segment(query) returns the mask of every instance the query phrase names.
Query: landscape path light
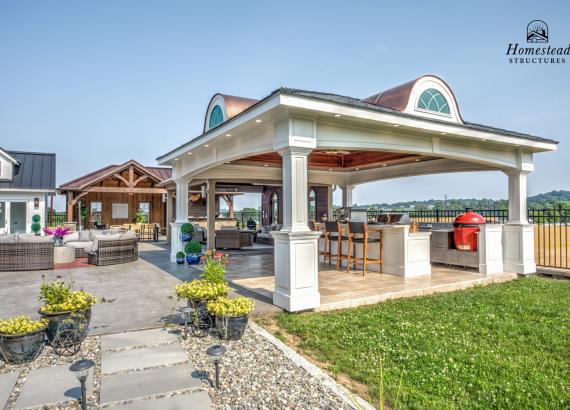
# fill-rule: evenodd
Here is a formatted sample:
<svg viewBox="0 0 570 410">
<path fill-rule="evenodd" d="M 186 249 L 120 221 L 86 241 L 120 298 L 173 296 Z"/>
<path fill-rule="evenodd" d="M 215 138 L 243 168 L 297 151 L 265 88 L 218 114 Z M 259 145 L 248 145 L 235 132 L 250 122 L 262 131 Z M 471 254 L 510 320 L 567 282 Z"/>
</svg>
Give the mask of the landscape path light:
<svg viewBox="0 0 570 410">
<path fill-rule="evenodd" d="M 226 353 L 227 349 L 222 345 L 213 345 L 208 348 L 206 352 L 212 359 L 215 366 L 215 376 L 216 380 L 215 385 L 216 389 L 220 389 L 220 374 L 219 367 L 222 355 Z"/>
<path fill-rule="evenodd" d="M 80 381 L 81 387 L 81 410 L 87 410 L 86 389 L 86 381 L 89 375 L 90 369 L 94 366 L 94 362 L 89 359 L 80 359 L 71 365 L 69 370 L 75 373 L 76 378 Z"/>
<path fill-rule="evenodd" d="M 193 312 L 193 308 L 189 306 L 187 307 L 182 307 L 177 310 L 181 313 L 181 315 L 184 320 L 184 328 L 183 337 L 186 341 L 187 337 L 188 330 L 188 324 L 189 318 L 192 312 Z"/>
</svg>

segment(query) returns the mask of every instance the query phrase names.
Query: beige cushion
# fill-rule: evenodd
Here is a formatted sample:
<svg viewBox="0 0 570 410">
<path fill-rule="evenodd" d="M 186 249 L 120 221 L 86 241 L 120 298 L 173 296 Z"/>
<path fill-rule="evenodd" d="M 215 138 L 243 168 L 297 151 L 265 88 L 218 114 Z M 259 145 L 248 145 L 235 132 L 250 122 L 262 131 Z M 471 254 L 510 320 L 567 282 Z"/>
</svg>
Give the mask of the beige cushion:
<svg viewBox="0 0 570 410">
<path fill-rule="evenodd" d="M 79 232 L 73 232 L 69 234 L 64 236 L 63 241 L 65 243 L 69 242 L 70 241 L 78 241 L 79 239 Z"/>
<path fill-rule="evenodd" d="M 89 251 L 91 249 L 93 242 L 91 241 L 68 241 L 65 245 L 74 247 L 75 248 L 81 248 L 85 250 L 85 251 Z"/>
<path fill-rule="evenodd" d="M 132 231 L 127 231 L 127 232 L 119 234 L 120 236 L 119 240 L 120 239 L 136 239 L 137 237 L 136 232 Z"/>
<path fill-rule="evenodd" d="M 230 231 L 238 230 L 237 226 L 221 226 L 221 229 L 219 230 L 232 230 Z"/>
<path fill-rule="evenodd" d="M 44 243 L 53 242 L 53 237 L 51 236 L 44 236 L 32 234 L 19 234 L 18 237 L 17 241 L 21 243 Z"/>
<path fill-rule="evenodd" d="M 1 235 L 0 236 L 0 243 L 15 243 L 17 239 L 17 235 L 11 234 L 3 234 Z"/>
<path fill-rule="evenodd" d="M 116 233 L 118 234 L 94 234 L 92 235 L 93 239 L 92 242 L 91 251 L 93 252 L 97 251 L 98 247 L 98 243 L 100 240 L 104 241 L 117 240 L 121 239 L 122 234 Z"/>
<path fill-rule="evenodd" d="M 78 240 L 81 241 L 90 241 L 91 239 L 91 231 L 89 230 L 82 230 L 84 231 L 80 231 L 79 234 Z"/>
</svg>

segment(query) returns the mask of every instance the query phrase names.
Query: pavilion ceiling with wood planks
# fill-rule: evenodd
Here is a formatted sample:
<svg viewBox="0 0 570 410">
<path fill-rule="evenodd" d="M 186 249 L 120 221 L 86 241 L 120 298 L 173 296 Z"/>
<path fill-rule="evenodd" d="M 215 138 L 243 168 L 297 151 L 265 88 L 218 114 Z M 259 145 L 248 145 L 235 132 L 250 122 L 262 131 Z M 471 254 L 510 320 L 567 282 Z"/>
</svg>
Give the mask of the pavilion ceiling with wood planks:
<svg viewBox="0 0 570 410">
<path fill-rule="evenodd" d="M 308 167 L 311 169 L 340 169 L 361 168 L 363 169 L 385 165 L 401 164 L 438 159 L 435 157 L 431 157 L 419 155 L 388 152 L 371 151 L 315 150 L 309 154 L 308 161 Z M 232 162 L 232 164 L 249 165 L 254 165 L 281 166 L 282 162 L 281 156 L 276 152 L 272 152 L 266 154 L 256 155 L 242 158 Z"/>
</svg>

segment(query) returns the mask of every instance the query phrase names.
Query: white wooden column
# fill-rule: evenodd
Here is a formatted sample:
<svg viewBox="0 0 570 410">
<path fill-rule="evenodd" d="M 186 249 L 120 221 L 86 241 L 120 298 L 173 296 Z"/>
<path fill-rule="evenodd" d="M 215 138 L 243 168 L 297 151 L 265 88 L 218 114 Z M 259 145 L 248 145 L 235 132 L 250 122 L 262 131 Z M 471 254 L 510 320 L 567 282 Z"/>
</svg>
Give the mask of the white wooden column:
<svg viewBox="0 0 570 410">
<path fill-rule="evenodd" d="M 512 272 L 525 275 L 536 272 L 536 266 L 534 256 L 534 226 L 528 224 L 527 213 L 527 179 L 528 171 L 516 170 L 506 172 L 508 177 L 509 193 L 508 204 L 509 216 L 508 222 L 503 228 L 503 264 L 505 272 Z"/>
<path fill-rule="evenodd" d="M 342 189 L 342 207 L 351 207 L 353 203 L 353 192 L 354 186 L 352 185 L 345 185 L 341 187 Z"/>
<path fill-rule="evenodd" d="M 167 242 L 171 244 L 171 222 L 173 222 L 173 201 L 174 199 L 173 190 L 167 189 L 166 200 L 166 219 L 165 223 L 167 232 L 166 231 Z"/>
<path fill-rule="evenodd" d="M 212 180 L 208 180 L 207 183 L 207 248 L 211 249 L 215 248 L 215 226 L 216 210 L 215 191 L 216 181 Z"/>
<path fill-rule="evenodd" d="M 334 207 L 333 206 L 333 198 L 334 186 L 330 185 L 327 188 L 327 219 L 329 220 L 333 220 Z"/>
<path fill-rule="evenodd" d="M 171 251 L 170 258 L 172 262 L 176 261 L 176 253 L 179 251 L 183 251 L 183 243 L 180 238 L 180 228 L 182 224 L 188 222 L 188 189 L 189 179 L 182 178 L 176 180 L 176 218 L 175 222 L 170 223 L 171 229 Z"/>
<path fill-rule="evenodd" d="M 320 233 L 311 231 L 308 227 L 308 214 L 307 171 L 308 155 L 311 149 L 304 147 L 288 147 L 278 151 L 283 159 L 283 227 L 281 231 L 273 232 L 275 259 L 275 289 L 272 303 L 289 311 L 297 311 L 315 308 L 320 306 L 320 294 L 318 288 L 318 239 Z"/>
</svg>

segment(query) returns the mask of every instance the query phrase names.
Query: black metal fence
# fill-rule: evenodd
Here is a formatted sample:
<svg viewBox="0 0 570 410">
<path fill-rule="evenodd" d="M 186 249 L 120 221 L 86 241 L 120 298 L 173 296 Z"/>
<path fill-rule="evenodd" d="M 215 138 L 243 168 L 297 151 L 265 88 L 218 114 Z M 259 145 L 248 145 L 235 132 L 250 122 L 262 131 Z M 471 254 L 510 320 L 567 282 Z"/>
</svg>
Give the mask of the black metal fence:
<svg viewBox="0 0 570 410">
<path fill-rule="evenodd" d="M 534 225 L 535 259 L 537 265 L 546 267 L 570 269 L 570 260 L 568 256 L 570 248 L 569 236 L 570 209 L 528 209 L 527 214 L 529 222 Z M 367 211 L 369 221 L 374 221 L 381 214 L 391 214 L 408 213 L 412 221 L 430 223 L 452 223 L 456 216 L 464 212 L 463 210 L 442 210 L 438 209 L 426 210 L 384 210 L 372 209 Z M 495 224 L 503 224 L 508 222 L 508 209 L 481 209 L 473 211 L 484 216 L 488 223 Z"/>
<path fill-rule="evenodd" d="M 54 212 L 50 210 L 48 212 L 48 226 L 52 227 L 59 226 L 66 222 L 67 220 L 67 216 L 66 212 Z"/>
</svg>

